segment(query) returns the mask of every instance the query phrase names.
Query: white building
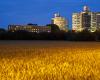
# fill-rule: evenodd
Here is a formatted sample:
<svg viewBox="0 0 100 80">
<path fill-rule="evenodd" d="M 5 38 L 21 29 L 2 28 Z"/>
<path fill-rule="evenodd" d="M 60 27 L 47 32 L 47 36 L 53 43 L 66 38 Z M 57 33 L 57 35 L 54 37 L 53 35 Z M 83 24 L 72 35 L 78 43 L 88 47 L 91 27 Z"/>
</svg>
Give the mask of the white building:
<svg viewBox="0 0 100 80">
<path fill-rule="evenodd" d="M 97 19 L 96 14 L 98 13 L 92 12 L 91 13 L 91 23 L 90 32 L 95 32 L 97 29 Z"/>
<path fill-rule="evenodd" d="M 54 18 L 52 18 L 52 24 L 56 24 L 59 28 L 61 30 L 68 31 L 68 23 L 66 19 L 62 17 L 61 17 L 59 13 L 55 14 L 54 13 Z"/>
<path fill-rule="evenodd" d="M 96 30 L 100 30 L 100 12 L 91 12 L 91 32 L 95 32 Z"/>
<path fill-rule="evenodd" d="M 83 7 L 83 11 L 79 13 L 73 13 L 72 18 L 72 30 L 74 30 L 76 32 L 81 32 L 83 30 L 87 30 L 91 32 L 95 32 L 96 30 L 100 30 L 100 12 L 90 12 L 89 7 L 85 6 Z"/>
<path fill-rule="evenodd" d="M 72 18 L 72 30 L 78 32 L 82 31 L 83 30 L 81 22 L 81 14 L 79 13 L 73 13 Z"/>
<path fill-rule="evenodd" d="M 96 19 L 97 25 L 97 29 L 100 30 L 100 12 L 97 12 L 96 15 Z"/>
<path fill-rule="evenodd" d="M 51 27 L 47 26 L 43 26 L 33 25 L 8 25 L 8 31 L 14 32 L 22 30 L 30 32 L 40 33 L 41 32 L 51 32 Z"/>
</svg>

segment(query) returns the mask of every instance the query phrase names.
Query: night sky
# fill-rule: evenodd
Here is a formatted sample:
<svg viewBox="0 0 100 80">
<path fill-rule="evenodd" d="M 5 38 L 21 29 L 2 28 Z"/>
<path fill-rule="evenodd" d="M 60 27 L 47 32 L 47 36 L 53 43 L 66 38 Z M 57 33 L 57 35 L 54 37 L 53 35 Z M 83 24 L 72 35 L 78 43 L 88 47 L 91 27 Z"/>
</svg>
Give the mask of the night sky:
<svg viewBox="0 0 100 80">
<path fill-rule="evenodd" d="M 51 18 L 52 18 L 54 13 L 58 12 L 64 17 L 67 19 L 68 19 L 70 25 L 69 25 L 71 29 L 71 17 L 73 12 L 78 12 L 82 11 L 83 6 L 86 5 L 90 7 L 91 11 L 96 11 L 100 12 L 100 0 L 0 0 L 0 27 L 5 28 L 10 24 L 24 24 L 31 23 L 35 24 L 44 25 L 51 23 Z"/>
</svg>

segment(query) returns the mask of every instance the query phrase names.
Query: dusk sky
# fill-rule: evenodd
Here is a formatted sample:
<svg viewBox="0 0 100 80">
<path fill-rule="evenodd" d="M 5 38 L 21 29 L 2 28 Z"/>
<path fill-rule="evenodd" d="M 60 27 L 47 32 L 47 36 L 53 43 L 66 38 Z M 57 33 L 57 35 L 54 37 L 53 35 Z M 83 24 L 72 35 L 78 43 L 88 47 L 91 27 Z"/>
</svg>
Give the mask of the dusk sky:
<svg viewBox="0 0 100 80">
<path fill-rule="evenodd" d="M 51 18 L 52 18 L 54 13 L 59 12 L 61 15 L 62 16 L 66 18 L 67 19 L 68 19 L 70 25 L 69 25 L 71 29 L 71 27 L 72 13 L 74 12 L 78 12 L 82 11 L 83 6 L 86 5 L 90 7 L 91 11 L 96 11 L 100 12 L 100 0 L 0 0 L 0 27 L 5 28 L 10 24 L 24 24 L 31 23 L 35 24 L 44 25 L 51 23 Z"/>
</svg>

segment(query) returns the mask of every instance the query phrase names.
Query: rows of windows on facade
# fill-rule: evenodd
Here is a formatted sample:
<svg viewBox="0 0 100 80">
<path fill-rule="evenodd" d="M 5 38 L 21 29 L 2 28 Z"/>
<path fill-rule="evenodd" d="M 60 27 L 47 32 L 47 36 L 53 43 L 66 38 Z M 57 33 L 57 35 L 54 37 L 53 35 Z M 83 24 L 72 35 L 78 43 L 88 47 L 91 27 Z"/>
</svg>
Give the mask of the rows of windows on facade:
<svg viewBox="0 0 100 80">
<path fill-rule="evenodd" d="M 43 32 L 51 32 L 51 30 L 52 30 L 50 25 L 49 26 L 45 25 L 47 26 L 39 26 L 36 24 L 29 24 L 27 25 L 8 25 L 8 31 L 15 32 L 15 31 L 24 30 L 30 32 L 34 32 L 38 33 Z M 66 19 L 64 17 L 60 16 L 60 14 L 59 13 L 55 13 L 53 18 L 51 19 L 51 23 L 49 24 L 51 24 L 58 25 L 56 26 L 60 29 L 58 30 L 62 30 L 66 32 L 68 31 L 68 23 Z M 52 27 L 53 27 L 53 26 L 52 25 Z"/>
<path fill-rule="evenodd" d="M 80 32 L 84 30 L 87 30 L 91 32 L 99 31 L 100 29 L 100 12 L 94 12 L 90 11 L 89 7 L 88 6 L 84 6 L 83 9 L 83 11 L 79 13 L 73 13 L 72 16 L 72 30 L 76 32 Z"/>
<path fill-rule="evenodd" d="M 100 30 L 100 12 L 94 12 L 90 11 L 89 7 L 88 6 L 84 6 L 83 9 L 83 11 L 79 13 L 73 13 L 72 16 L 72 31 L 79 32 L 84 31 L 82 30 L 87 30 L 91 32 L 96 32 L 94 31 Z M 44 26 L 39 26 L 36 24 L 29 24 L 27 25 L 8 25 L 8 31 L 14 32 L 20 30 L 24 30 L 30 32 L 34 32 L 38 33 L 43 32 L 51 32 L 51 26 L 46 26 L 48 25 Z M 51 24 L 53 24 L 57 25 L 59 29 L 64 31 L 67 32 L 68 30 L 68 20 L 63 17 L 58 13 L 54 14 L 54 16 L 51 20 Z"/>
</svg>

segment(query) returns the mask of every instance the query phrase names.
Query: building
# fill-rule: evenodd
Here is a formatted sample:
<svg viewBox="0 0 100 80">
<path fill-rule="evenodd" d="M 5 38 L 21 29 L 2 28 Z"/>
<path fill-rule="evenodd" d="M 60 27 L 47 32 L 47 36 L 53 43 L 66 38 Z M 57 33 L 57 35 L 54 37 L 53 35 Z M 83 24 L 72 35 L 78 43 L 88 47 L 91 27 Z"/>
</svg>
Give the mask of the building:
<svg viewBox="0 0 100 80">
<path fill-rule="evenodd" d="M 91 23 L 90 32 L 95 32 L 97 29 L 97 13 L 95 12 L 91 12 Z"/>
<path fill-rule="evenodd" d="M 96 15 L 96 17 L 97 29 L 100 30 L 100 12 L 97 12 Z"/>
<path fill-rule="evenodd" d="M 93 32 L 98 31 L 99 30 L 100 32 L 100 12 L 91 12 L 91 26 L 90 31 Z"/>
<path fill-rule="evenodd" d="M 82 11 L 81 16 L 82 21 L 81 22 L 83 30 L 89 30 L 91 26 L 91 13 L 89 12 L 83 12 Z"/>
<path fill-rule="evenodd" d="M 73 13 L 72 16 L 72 30 L 74 30 L 76 32 L 80 32 L 84 30 L 87 30 L 91 32 L 96 32 L 94 31 L 100 30 L 100 12 L 91 12 L 88 6 L 84 6 L 83 9 L 83 11 L 79 13 Z"/>
<path fill-rule="evenodd" d="M 73 13 L 72 18 L 72 30 L 74 30 L 76 32 L 80 32 L 84 30 L 87 30 L 91 32 L 96 32 L 94 31 L 100 30 L 100 12 L 91 12 L 88 6 L 84 6 L 83 9 L 83 11 L 79 13 Z"/>
<path fill-rule="evenodd" d="M 72 18 L 72 27 L 73 25 L 72 30 L 75 31 L 79 31 L 79 32 L 83 30 L 81 22 L 82 21 L 81 18 L 81 14 L 77 13 L 73 13 Z"/>
<path fill-rule="evenodd" d="M 51 28 L 48 26 L 44 26 L 32 25 L 8 25 L 8 31 L 14 32 L 17 31 L 22 30 L 30 32 L 34 32 L 38 33 L 43 32 L 51 32 Z"/>
<path fill-rule="evenodd" d="M 91 24 L 91 12 L 90 12 L 88 7 L 86 6 L 84 6 L 83 9 L 83 11 L 79 13 L 73 13 L 72 18 L 72 30 L 74 30 L 76 32 L 80 32 L 84 30 L 90 30 Z"/>
<path fill-rule="evenodd" d="M 52 18 L 52 24 L 56 24 L 59 28 L 59 29 L 64 31 L 68 31 L 68 21 L 66 21 L 66 19 L 62 17 L 61 17 L 59 13 L 55 13 L 57 14 L 54 14 L 54 18 Z"/>
</svg>

